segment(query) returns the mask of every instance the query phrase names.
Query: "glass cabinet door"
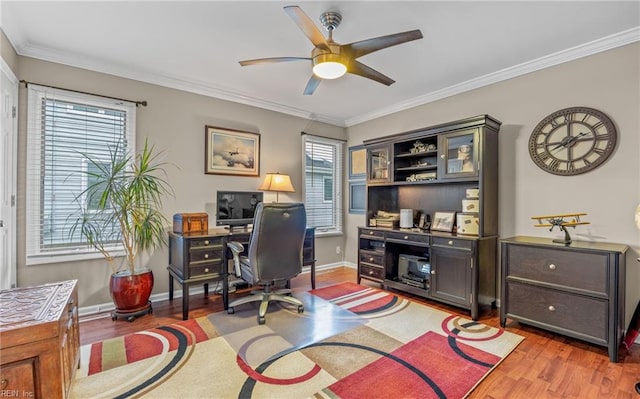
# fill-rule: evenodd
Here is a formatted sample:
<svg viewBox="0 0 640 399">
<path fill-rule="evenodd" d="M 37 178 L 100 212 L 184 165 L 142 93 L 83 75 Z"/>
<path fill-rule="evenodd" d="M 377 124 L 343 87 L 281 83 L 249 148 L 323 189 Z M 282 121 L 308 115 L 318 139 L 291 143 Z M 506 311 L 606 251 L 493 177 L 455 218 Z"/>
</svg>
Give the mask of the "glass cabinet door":
<svg viewBox="0 0 640 399">
<path fill-rule="evenodd" d="M 446 178 L 453 178 L 478 176 L 478 147 L 477 132 L 475 129 L 466 131 L 447 134 L 441 136 L 439 148 L 440 152 L 439 169 L 439 176 Z"/>
<path fill-rule="evenodd" d="M 390 169 L 389 146 L 385 146 L 368 149 L 368 157 L 367 180 L 370 182 L 388 182 L 390 177 Z"/>
</svg>

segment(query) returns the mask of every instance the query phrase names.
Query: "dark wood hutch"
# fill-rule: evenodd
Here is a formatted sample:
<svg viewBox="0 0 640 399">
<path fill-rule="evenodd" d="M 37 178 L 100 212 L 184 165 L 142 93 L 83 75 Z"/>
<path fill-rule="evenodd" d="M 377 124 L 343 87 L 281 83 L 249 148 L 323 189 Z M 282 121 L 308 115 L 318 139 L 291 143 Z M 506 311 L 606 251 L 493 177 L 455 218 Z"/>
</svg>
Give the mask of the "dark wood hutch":
<svg viewBox="0 0 640 399">
<path fill-rule="evenodd" d="M 495 306 L 498 232 L 498 134 L 501 122 L 486 114 L 475 117 L 364 141 L 367 152 L 367 181 L 366 226 L 359 228 L 358 283 L 362 278 L 378 282 L 386 289 L 394 289 L 468 309 L 474 321 L 478 318 L 480 302 Z M 401 209 L 414 209 L 417 226 L 420 213 L 433 217 L 435 212 L 444 211 L 463 212 L 463 200 L 468 199 L 470 190 L 477 201 L 474 216 L 478 224 L 477 234 L 467 235 L 457 234 L 455 227 L 452 232 L 431 231 L 417 228 L 380 227 L 375 221 L 379 211 L 399 213 Z M 420 259 L 418 276 L 407 277 L 407 259 Z"/>
</svg>

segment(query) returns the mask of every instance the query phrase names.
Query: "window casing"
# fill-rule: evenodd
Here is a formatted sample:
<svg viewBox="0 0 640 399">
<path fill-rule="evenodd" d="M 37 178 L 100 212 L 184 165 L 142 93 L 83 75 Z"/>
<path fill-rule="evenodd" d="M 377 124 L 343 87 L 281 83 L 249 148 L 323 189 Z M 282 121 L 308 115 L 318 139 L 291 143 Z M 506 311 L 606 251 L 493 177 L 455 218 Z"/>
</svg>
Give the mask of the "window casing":
<svg viewBox="0 0 640 399">
<path fill-rule="evenodd" d="M 307 226 L 316 228 L 317 235 L 343 234 L 343 201 L 342 191 L 344 156 L 344 143 L 338 140 L 305 134 L 303 138 L 304 166 L 303 176 L 304 184 L 304 199 L 307 216 Z"/>
<path fill-rule="evenodd" d="M 135 104 L 107 98 L 28 84 L 27 171 L 26 216 L 27 264 L 38 264 L 101 257 L 99 253 L 89 246 L 78 231 L 71 236 L 71 227 L 82 209 L 91 212 L 92 205 L 88 203 L 82 193 L 91 182 L 91 177 L 85 173 L 91 166 L 86 157 L 109 160 L 111 150 L 116 149 L 135 154 Z M 117 250 L 120 240 L 114 239 L 113 244 Z"/>
</svg>

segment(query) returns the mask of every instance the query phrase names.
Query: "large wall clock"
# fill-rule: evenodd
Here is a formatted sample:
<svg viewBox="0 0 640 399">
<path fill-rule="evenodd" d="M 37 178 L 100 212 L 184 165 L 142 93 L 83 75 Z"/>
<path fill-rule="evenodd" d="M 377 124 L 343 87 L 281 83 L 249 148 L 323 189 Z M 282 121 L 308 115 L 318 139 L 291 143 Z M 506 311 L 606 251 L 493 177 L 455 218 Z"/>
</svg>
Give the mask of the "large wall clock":
<svg viewBox="0 0 640 399">
<path fill-rule="evenodd" d="M 554 112 L 543 119 L 534 129 L 529 140 L 529 152 L 532 159 L 538 167 L 547 172 L 558 175 L 578 175 L 592 170 L 604 163 L 614 151 L 617 139 L 617 132 L 614 124 L 610 118 L 602 112 L 592 108 L 584 107 L 571 107 Z"/>
</svg>

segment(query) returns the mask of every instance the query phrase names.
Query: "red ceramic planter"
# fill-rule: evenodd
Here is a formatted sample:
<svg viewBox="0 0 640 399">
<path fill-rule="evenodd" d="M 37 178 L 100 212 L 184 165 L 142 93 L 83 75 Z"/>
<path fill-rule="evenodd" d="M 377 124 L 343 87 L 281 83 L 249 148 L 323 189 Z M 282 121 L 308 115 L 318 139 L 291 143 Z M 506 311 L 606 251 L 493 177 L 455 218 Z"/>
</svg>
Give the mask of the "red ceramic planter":
<svg viewBox="0 0 640 399">
<path fill-rule="evenodd" d="M 153 274 L 151 270 L 146 270 L 132 275 L 127 272 L 121 272 L 111 275 L 110 280 L 110 292 L 114 303 L 116 307 L 116 312 L 125 314 L 143 311 L 150 308 L 149 300 L 154 282 Z"/>
</svg>

